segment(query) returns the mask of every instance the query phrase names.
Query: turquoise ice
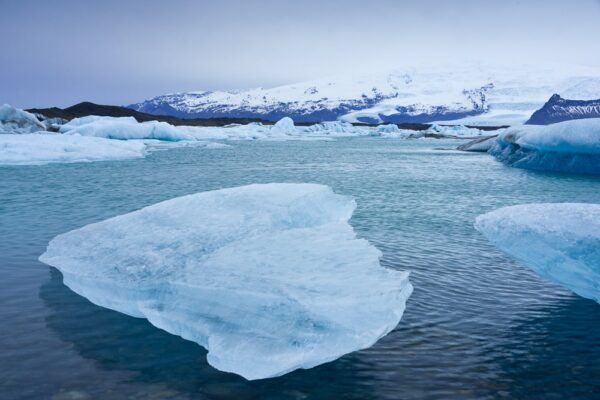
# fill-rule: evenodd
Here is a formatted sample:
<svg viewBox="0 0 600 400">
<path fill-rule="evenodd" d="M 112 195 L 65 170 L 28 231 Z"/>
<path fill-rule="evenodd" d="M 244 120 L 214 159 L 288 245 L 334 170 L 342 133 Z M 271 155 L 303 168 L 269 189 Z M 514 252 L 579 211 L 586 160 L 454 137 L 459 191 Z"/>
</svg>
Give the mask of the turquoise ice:
<svg viewBox="0 0 600 400">
<path fill-rule="evenodd" d="M 347 353 L 369 347 L 397 326 L 405 309 L 405 303 L 412 291 L 407 272 L 383 268 L 379 262 L 381 252 L 364 239 L 359 239 L 348 222 L 356 205 L 351 198 L 336 194 L 327 186 L 312 184 L 262 184 L 198 193 L 169 200 L 60 235 L 52 240 L 40 260 L 59 269 L 67 286 L 96 304 L 136 317 L 147 318 L 154 326 L 197 343 L 208 350 L 208 362 L 218 369 L 235 373 L 251 380 L 278 376 L 299 368 L 309 368 L 338 358 Z"/>
<path fill-rule="evenodd" d="M 580 296 L 600 302 L 600 204 L 566 203 L 550 203 L 546 204 L 528 204 L 506 207 L 481 215 L 476 219 L 475 227 L 500 249 L 506 252 L 540 275 L 569 289 Z"/>
</svg>

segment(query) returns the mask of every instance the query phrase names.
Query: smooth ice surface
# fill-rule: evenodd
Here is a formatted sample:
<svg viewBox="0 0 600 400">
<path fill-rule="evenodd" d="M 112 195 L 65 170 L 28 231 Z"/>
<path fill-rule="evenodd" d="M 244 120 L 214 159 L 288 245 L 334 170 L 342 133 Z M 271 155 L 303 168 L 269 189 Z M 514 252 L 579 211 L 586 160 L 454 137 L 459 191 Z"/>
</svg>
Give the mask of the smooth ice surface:
<svg viewBox="0 0 600 400">
<path fill-rule="evenodd" d="M 59 235 L 51 241 L 40 260 L 61 270 L 65 284 L 94 303 L 133 316 L 146 318 L 154 325 L 171 333 L 196 342 L 208 349 L 208 362 L 216 368 L 254 379 L 278 376 L 299 368 L 309 368 L 335 359 L 347 353 L 368 347 L 392 330 L 399 322 L 412 289 L 407 273 L 380 267 L 380 251 L 363 239 L 358 239 L 348 221 L 355 207 L 354 201 L 345 196 L 335 194 L 329 187 L 315 184 L 263 184 L 198 193 L 173 199 Z"/>
<path fill-rule="evenodd" d="M 585 119 L 562 122 L 545 126 L 533 126 L 529 125 L 506 129 L 499 135 L 495 145 L 490 149 L 490 153 L 494 155 L 500 160 L 512 166 L 531 169 L 565 172 L 600 174 L 600 119 Z"/>
<path fill-rule="evenodd" d="M 25 165 L 34 165 L 38 164 L 83 162 L 137 158 L 143 157 L 146 153 L 146 145 L 138 141 L 121 141 L 90 137 L 73 136 L 49 133 L 41 133 L 37 134 L 0 135 L 0 164 Z"/>
<path fill-rule="evenodd" d="M 497 246 L 542 276 L 568 288 L 580 296 L 600 301 L 600 204 L 566 203 L 550 203 L 546 204 L 528 204 L 506 207 L 478 216 L 474 226 Z"/>
<path fill-rule="evenodd" d="M 0 105 L 0 133 L 17 134 L 24 134 L 37 132 L 46 130 L 46 126 L 36 118 L 36 116 L 23 110 L 13 107 L 7 104 Z"/>
</svg>

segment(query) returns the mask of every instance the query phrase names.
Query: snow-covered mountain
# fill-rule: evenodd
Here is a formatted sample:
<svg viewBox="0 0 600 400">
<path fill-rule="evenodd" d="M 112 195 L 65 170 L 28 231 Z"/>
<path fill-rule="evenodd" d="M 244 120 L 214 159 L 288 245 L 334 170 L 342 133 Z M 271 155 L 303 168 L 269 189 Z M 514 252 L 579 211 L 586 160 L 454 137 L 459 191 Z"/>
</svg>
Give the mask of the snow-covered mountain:
<svg viewBox="0 0 600 400">
<path fill-rule="evenodd" d="M 571 100 L 562 98 L 559 94 L 554 94 L 543 107 L 533 113 L 531 117 L 525 124 L 540 125 L 545 125 L 570 120 L 592 118 L 600 118 L 600 99 L 590 100 Z"/>
<path fill-rule="evenodd" d="M 578 67 L 544 69 L 528 67 L 505 69 L 476 66 L 461 66 L 457 68 L 411 68 L 364 76 L 339 77 L 287 85 L 266 89 L 261 88 L 245 90 L 188 92 L 164 95 L 127 106 L 135 110 L 152 114 L 169 115 L 186 118 L 249 117 L 276 120 L 288 116 L 299 122 L 338 120 L 353 122 L 382 123 L 459 121 L 463 123 L 490 125 L 523 123 L 554 93 L 568 93 L 571 98 L 600 97 L 600 70 Z"/>
</svg>

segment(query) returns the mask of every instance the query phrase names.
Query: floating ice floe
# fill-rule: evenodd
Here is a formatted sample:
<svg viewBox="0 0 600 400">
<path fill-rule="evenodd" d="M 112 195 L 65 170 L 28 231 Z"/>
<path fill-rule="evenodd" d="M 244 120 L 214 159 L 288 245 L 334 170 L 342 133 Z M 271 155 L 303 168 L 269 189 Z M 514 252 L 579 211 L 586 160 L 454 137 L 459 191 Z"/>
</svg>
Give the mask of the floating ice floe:
<svg viewBox="0 0 600 400">
<path fill-rule="evenodd" d="M 68 135 L 76 135 L 98 137 L 113 139 L 127 140 L 134 139 L 153 139 L 167 141 L 195 140 L 194 136 L 189 134 L 184 130 L 164 122 L 155 121 L 139 122 L 134 117 L 118 117 L 86 116 L 88 117 L 76 118 L 61 126 L 60 133 Z"/>
<path fill-rule="evenodd" d="M 11 106 L 7 104 L 0 105 L 0 134 L 22 134 L 33 133 L 41 131 L 46 131 L 46 126 L 34 115 L 28 112 Z"/>
<path fill-rule="evenodd" d="M 475 128 L 470 128 L 466 126 L 462 125 L 445 125 L 433 124 L 424 132 L 431 134 L 437 134 L 442 136 L 451 137 L 473 137 L 482 136 L 484 132 L 482 130 Z"/>
<path fill-rule="evenodd" d="M 296 127 L 292 119 L 287 117 L 283 118 L 275 124 L 270 126 L 257 123 L 253 123 L 246 125 L 235 125 L 222 127 L 174 126 L 164 122 L 151 121 L 139 123 L 132 117 L 107 117 L 90 116 L 74 119 L 61 127 L 60 132 L 64 134 L 74 134 L 124 140 L 137 139 L 151 139 L 167 141 L 222 140 L 307 140 L 326 139 L 332 136 L 355 136 L 360 134 L 367 135 L 366 131 L 360 131 L 349 124 L 349 128 L 340 123 L 334 123 L 311 127 Z"/>
<path fill-rule="evenodd" d="M 74 119 L 61 127 L 60 131 L 65 134 L 78 134 L 86 136 L 96 136 L 115 139 L 156 139 L 166 141 L 221 140 L 266 140 L 275 141 L 298 140 L 331 140 L 335 138 L 347 137 L 370 136 L 407 139 L 423 137 L 425 133 L 433 133 L 437 135 L 450 137 L 475 136 L 479 130 L 467 128 L 462 126 L 451 127 L 433 125 L 428 131 L 418 131 L 399 129 L 395 124 L 381 125 L 373 127 L 363 126 L 354 126 L 350 123 L 338 121 L 324 122 L 308 126 L 296 126 L 291 118 L 285 117 L 273 125 L 263 125 L 258 123 L 220 127 L 173 126 L 163 122 L 148 122 L 138 123 L 134 118 L 128 117 L 117 118 L 111 117 L 98 117 L 93 116 Z"/>
<path fill-rule="evenodd" d="M 364 136 L 372 135 L 372 128 L 356 127 L 348 123 L 334 121 L 330 122 L 325 122 L 308 126 L 295 126 L 294 122 L 291 118 L 285 117 L 273 125 L 263 125 L 259 123 L 253 123 L 245 125 L 239 125 L 227 127 L 210 127 L 204 128 L 186 127 L 186 131 L 198 138 L 203 138 L 229 140 L 268 140 L 272 141 L 299 140 L 331 140 L 335 138 L 345 137 Z"/>
<path fill-rule="evenodd" d="M 545 126 L 535 126 L 527 125 L 506 129 L 501 133 L 489 152 L 500 160 L 511 166 L 536 170 L 593 174 L 600 174 L 600 119 L 585 119 L 579 120 L 567 121 Z"/>
<path fill-rule="evenodd" d="M 329 187 L 315 184 L 264 184 L 198 193 L 169 200 L 60 235 L 52 240 L 40 260 L 59 269 L 63 274 L 65 285 L 94 303 L 136 317 L 144 317 L 157 327 L 197 343 L 208 349 L 207 361 L 217 369 L 236 373 L 250 380 L 278 376 L 300 368 L 309 368 L 338 358 L 347 353 L 372 346 L 376 341 L 396 327 L 405 309 L 405 303 L 412 291 L 407 272 L 383 268 L 378 261 L 382 254 L 366 240 L 358 238 L 349 223 L 356 203 L 346 196 L 335 194 Z"/>
<path fill-rule="evenodd" d="M 475 227 L 494 244 L 542 276 L 567 288 L 579 295 L 600 302 L 600 204 L 562 203 L 548 204 L 527 204 L 502 208 L 477 217 Z"/>
<path fill-rule="evenodd" d="M 0 164 L 11 165 L 35 165 L 53 163 L 69 163 L 127 159 L 144 157 L 146 153 L 146 147 L 144 143 L 137 141 L 119 141 L 100 138 L 72 136 L 48 133 L 38 133 L 36 134 L 0 135 Z"/>
</svg>

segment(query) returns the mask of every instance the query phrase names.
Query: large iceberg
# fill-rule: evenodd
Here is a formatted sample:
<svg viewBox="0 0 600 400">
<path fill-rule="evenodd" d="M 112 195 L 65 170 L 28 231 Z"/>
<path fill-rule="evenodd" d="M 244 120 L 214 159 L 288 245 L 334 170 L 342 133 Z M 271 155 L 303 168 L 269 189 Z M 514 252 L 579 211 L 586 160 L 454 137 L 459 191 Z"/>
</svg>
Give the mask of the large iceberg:
<svg viewBox="0 0 600 400">
<path fill-rule="evenodd" d="M 94 303 L 136 317 L 147 318 L 153 325 L 201 345 L 208 350 L 207 361 L 218 369 L 235 373 L 251 380 L 278 376 L 299 368 L 309 368 L 338 358 L 347 353 L 369 347 L 395 327 L 401 318 L 412 289 L 407 272 L 383 268 L 378 261 L 382 254 L 366 240 L 358 238 L 348 222 L 356 205 L 352 199 L 334 193 L 329 187 L 315 184 L 263 184 L 198 193 L 169 200 L 60 235 L 52 240 L 40 260 L 59 269 L 63 274 L 65 284 Z"/>
<path fill-rule="evenodd" d="M 194 140 L 194 136 L 188 134 L 183 130 L 164 122 L 155 121 L 139 122 L 134 117 L 116 117 L 94 116 L 88 116 L 86 117 L 76 118 L 61 126 L 59 131 L 64 134 L 99 137 L 124 140 L 135 139 L 154 139 L 167 141 Z"/>
<path fill-rule="evenodd" d="M 600 119 L 584 119 L 563 122 L 546 126 L 523 126 L 506 129 L 501 133 L 489 152 L 507 164 L 516 167 L 538 170 L 594 174 L 600 174 Z"/>
<path fill-rule="evenodd" d="M 579 295 L 600 302 L 600 204 L 562 203 L 552 203 L 548 204 L 529 204 L 506 207 L 476 217 L 475 227 L 497 246 L 542 276 L 567 288 Z"/>
<path fill-rule="evenodd" d="M 53 163 L 68 163 L 127 159 L 144 157 L 146 153 L 146 145 L 138 141 L 129 142 L 90 137 L 72 136 L 48 133 L 40 133 L 36 134 L 0 135 L 0 164 L 11 165 L 35 165 Z"/>
<path fill-rule="evenodd" d="M 46 126 L 34 115 L 28 112 L 11 106 L 7 104 L 0 105 L 0 134 L 4 133 L 21 134 L 33 133 L 41 131 L 46 131 Z"/>
</svg>

